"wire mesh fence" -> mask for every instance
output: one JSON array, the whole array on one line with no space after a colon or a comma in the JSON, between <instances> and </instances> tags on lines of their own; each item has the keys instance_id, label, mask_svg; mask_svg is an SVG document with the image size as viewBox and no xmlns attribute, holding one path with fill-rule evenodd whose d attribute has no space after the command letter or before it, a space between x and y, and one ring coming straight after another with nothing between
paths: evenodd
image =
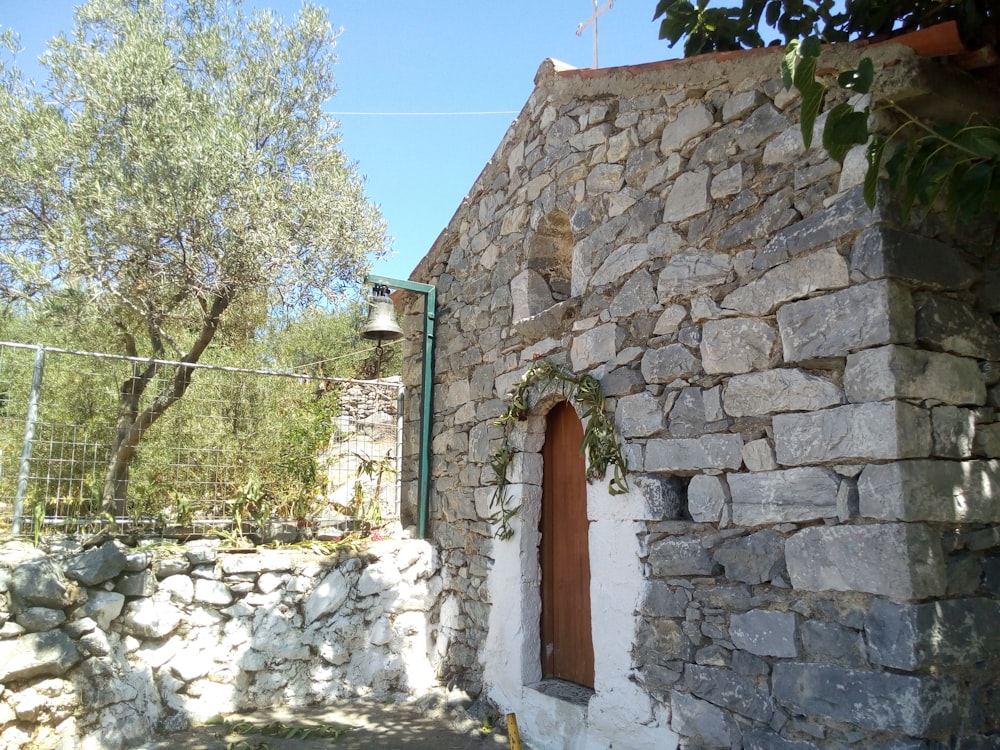
<instances>
[{"instance_id":1,"label":"wire mesh fence","mask_svg":"<svg viewBox=\"0 0 1000 750\"><path fill-rule=\"evenodd\" d=\"M121 530L183 537L210 533L251 534L270 539L302 535L302 529L335 536L350 527L374 527L399 518L400 404L403 390L398 381L354 381L232 367L190 365L0 342L0 536L51 532L86 533L114 521ZM183 366L191 381L183 395L146 430L125 470L112 473L115 437L123 425L123 397L138 370L153 364L155 375L132 407L144 411L167 389L176 367ZM114 486L114 502L109 502L108 488Z\"/></svg>"}]
</instances>

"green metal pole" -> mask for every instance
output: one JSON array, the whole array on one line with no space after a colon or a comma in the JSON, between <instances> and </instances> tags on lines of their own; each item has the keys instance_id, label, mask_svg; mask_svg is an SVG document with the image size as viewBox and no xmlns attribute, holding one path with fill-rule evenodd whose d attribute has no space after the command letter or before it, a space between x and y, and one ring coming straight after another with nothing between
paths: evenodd
<instances>
[{"instance_id":1,"label":"green metal pole","mask_svg":"<svg viewBox=\"0 0 1000 750\"><path fill-rule=\"evenodd\" d=\"M421 538L427 537L430 478L431 425L433 392L433 351L435 332L436 300L436 289L433 285L373 275L368 275L365 279L365 284L383 284L392 288L419 293L425 296L423 322L421 400L418 488L418 533Z\"/></svg>"}]
</instances>

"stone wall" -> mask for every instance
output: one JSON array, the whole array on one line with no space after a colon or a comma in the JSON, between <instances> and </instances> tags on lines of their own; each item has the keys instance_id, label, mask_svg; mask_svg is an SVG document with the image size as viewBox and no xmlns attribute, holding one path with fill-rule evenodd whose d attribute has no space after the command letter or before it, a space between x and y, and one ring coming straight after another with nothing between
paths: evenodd
<instances>
[{"instance_id":1,"label":"stone wall","mask_svg":"<svg viewBox=\"0 0 1000 750\"><path fill-rule=\"evenodd\" d=\"M262 549L248 553L228 552L211 543L133 550L111 541L85 550L74 544L47 555L19 541L0 545L0 748L66 747L111 750L129 746L157 731L175 731L213 716L261 707L323 704L349 697L419 693L436 684L438 667L453 633L437 619L436 608L446 585L432 547L422 540L377 542L363 551L324 556L286 549Z\"/></svg>"},{"instance_id":2,"label":"stone wall","mask_svg":"<svg viewBox=\"0 0 1000 750\"><path fill-rule=\"evenodd\" d=\"M450 606L466 624L462 653L449 662L451 670L517 716L532 747L918 748L995 746L1000 740L1000 637L1000 494L1000 393L996 223L953 227L937 215L907 224L887 199L873 213L862 202L863 151L854 150L842 166L801 144L796 99L778 81L780 49L619 69L576 72L547 61L538 72L536 89L453 219L412 277L438 287L430 525L445 568L465 582ZM590 697L566 701L540 682L538 527L546 399L513 434L518 453L510 473L512 502L523 506L512 541L493 539L489 454L500 445L503 397L539 354L601 381L629 456L631 493L615 498L597 483L588 490L595 683ZM998 98L897 46L873 47L881 95L970 111ZM416 455L416 404L409 405L407 455ZM419 366L407 366L408 386L418 389ZM406 328L413 333L420 302L413 302Z\"/></svg>"}]
</instances>

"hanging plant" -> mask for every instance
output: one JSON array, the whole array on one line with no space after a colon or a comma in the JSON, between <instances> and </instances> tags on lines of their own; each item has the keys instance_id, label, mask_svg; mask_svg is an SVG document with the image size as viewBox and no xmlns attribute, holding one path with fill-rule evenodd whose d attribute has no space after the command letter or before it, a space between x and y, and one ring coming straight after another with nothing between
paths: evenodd
<instances>
[{"instance_id":1,"label":"hanging plant","mask_svg":"<svg viewBox=\"0 0 1000 750\"><path fill-rule=\"evenodd\" d=\"M554 385L560 385L570 398L583 406L584 429L580 451L587 456L587 482L605 479L610 466L613 472L608 488L612 495L622 494L628 491L626 476L627 469L621 448L621 442L613 422L605 410L605 397L599 381L589 374L575 375L547 359L537 358L508 394L509 407L493 422L504 428L504 444L490 456L490 464L496 478L490 483L496 487L489 506L495 511L488 519L499 526L495 536L502 540L510 539L514 532L510 522L520 510L520 505L511 506L507 493L507 473L515 452L509 441L514 425L527 419L531 411L530 390L537 385L542 385L542 393Z\"/></svg>"}]
</instances>

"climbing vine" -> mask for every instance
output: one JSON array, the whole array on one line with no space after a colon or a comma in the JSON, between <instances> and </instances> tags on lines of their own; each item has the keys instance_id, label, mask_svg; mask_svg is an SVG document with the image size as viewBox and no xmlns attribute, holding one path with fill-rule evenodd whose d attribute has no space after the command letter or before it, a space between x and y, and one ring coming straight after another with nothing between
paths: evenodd
<instances>
[{"instance_id":1,"label":"climbing vine","mask_svg":"<svg viewBox=\"0 0 1000 750\"><path fill-rule=\"evenodd\" d=\"M504 540L510 539L514 532L510 522L520 510L520 505L512 506L507 495L508 469L516 452L509 441L514 425L527 419L532 409L530 390L540 384L543 393L550 387L561 386L568 395L583 407L584 432L580 451L587 456L587 481L591 482L605 478L610 466L613 473L608 485L611 495L622 494L628 491L626 463L622 453L621 442L613 421L605 411L605 397L599 381L589 374L577 375L544 358L537 358L508 394L509 407L493 422L504 428L504 438L502 446L490 456L490 464L495 476L492 483L495 487L490 506L493 512L488 520L499 525L495 537Z\"/></svg>"}]
</instances>

